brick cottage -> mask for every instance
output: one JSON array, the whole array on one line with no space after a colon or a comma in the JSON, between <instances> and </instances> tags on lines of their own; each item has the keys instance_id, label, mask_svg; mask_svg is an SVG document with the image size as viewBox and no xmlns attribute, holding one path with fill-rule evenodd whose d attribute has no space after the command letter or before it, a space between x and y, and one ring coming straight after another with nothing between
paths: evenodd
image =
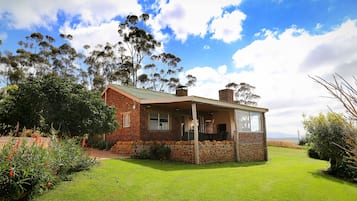
<instances>
[{"instance_id":1,"label":"brick cottage","mask_svg":"<svg viewBox=\"0 0 357 201\"><path fill-rule=\"evenodd\" d=\"M187 95L187 89L183 87L176 89L176 94L165 93L125 86L109 85L102 94L105 103L116 108L117 115L117 119L120 125L113 133L105 136L106 141L112 143L116 143L111 150L123 154L134 155L144 150L148 150L153 143L163 143L171 148L171 160L181 161L198 164L215 162L238 161L267 161L267 151L265 117L265 113L268 109L243 105L234 102L233 97L233 90L229 89L224 89L219 91L219 100Z\"/></svg>"}]
</instances>

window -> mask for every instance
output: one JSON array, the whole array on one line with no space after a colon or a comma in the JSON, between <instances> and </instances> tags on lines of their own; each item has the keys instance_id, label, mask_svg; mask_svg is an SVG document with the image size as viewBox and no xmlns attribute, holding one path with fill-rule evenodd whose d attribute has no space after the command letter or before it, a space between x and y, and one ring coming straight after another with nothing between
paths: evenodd
<instances>
[{"instance_id":1,"label":"window","mask_svg":"<svg viewBox=\"0 0 357 201\"><path fill-rule=\"evenodd\" d=\"M262 130L262 117L261 113L257 112L253 112L238 110L236 110L237 123L239 132L261 132Z\"/></svg>"},{"instance_id":2,"label":"window","mask_svg":"<svg viewBox=\"0 0 357 201\"><path fill-rule=\"evenodd\" d=\"M125 128L130 127L130 113L123 113L122 116L122 127Z\"/></svg>"},{"instance_id":3,"label":"window","mask_svg":"<svg viewBox=\"0 0 357 201\"><path fill-rule=\"evenodd\" d=\"M152 111L149 115L149 129L152 130L169 130L169 115L168 113L164 113Z\"/></svg>"}]
</instances>

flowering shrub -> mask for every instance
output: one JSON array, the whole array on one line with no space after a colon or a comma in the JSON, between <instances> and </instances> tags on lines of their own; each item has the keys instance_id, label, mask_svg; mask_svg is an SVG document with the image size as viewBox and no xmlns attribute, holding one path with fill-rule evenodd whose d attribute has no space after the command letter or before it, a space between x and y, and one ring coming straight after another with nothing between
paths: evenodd
<instances>
[{"instance_id":1,"label":"flowering shrub","mask_svg":"<svg viewBox=\"0 0 357 201\"><path fill-rule=\"evenodd\" d=\"M68 140L58 141L54 137L50 142L45 142L38 136L36 136L34 142L29 142L13 139L9 143L5 145L1 151L0 160L0 201L5 200L26 200L35 194L39 194L50 188L61 180L68 179L68 175L73 172L90 168L91 166L95 164L95 160L90 158L85 152L75 141L70 139Z\"/></svg>"}]
</instances>

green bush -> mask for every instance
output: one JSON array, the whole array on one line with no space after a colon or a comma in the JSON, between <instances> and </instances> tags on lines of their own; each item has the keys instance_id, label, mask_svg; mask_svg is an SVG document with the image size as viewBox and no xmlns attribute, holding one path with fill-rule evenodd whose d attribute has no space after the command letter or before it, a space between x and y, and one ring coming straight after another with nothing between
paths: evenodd
<instances>
[{"instance_id":1,"label":"green bush","mask_svg":"<svg viewBox=\"0 0 357 201\"><path fill-rule=\"evenodd\" d=\"M96 163L94 159L90 159L83 149L72 139L59 141L55 138L48 143L43 141L37 136L33 143L25 143L27 142L13 139L2 148L0 158L0 200L26 200L30 198L35 194L39 194L50 188L62 179L68 179L68 175L73 172L84 170L89 168Z\"/></svg>"},{"instance_id":2,"label":"green bush","mask_svg":"<svg viewBox=\"0 0 357 201\"><path fill-rule=\"evenodd\" d=\"M316 159L320 159L320 156L319 155L314 149L310 148L308 150L308 156L311 158Z\"/></svg>"},{"instance_id":3,"label":"green bush","mask_svg":"<svg viewBox=\"0 0 357 201\"><path fill-rule=\"evenodd\" d=\"M150 159L151 157L150 153L146 150L144 150L138 153L138 154L134 156L134 158L143 159Z\"/></svg>"},{"instance_id":4,"label":"green bush","mask_svg":"<svg viewBox=\"0 0 357 201\"><path fill-rule=\"evenodd\" d=\"M299 139L298 144L298 145L303 146L307 145L308 141L307 137L303 137Z\"/></svg>"},{"instance_id":5,"label":"green bush","mask_svg":"<svg viewBox=\"0 0 357 201\"><path fill-rule=\"evenodd\" d=\"M52 152L53 160L53 168L57 175L63 180L69 180L69 174L80 171L88 169L96 163L95 159L91 159L87 153L81 148L77 139L71 139L73 138L59 141L55 140L51 148Z\"/></svg>"},{"instance_id":6,"label":"green bush","mask_svg":"<svg viewBox=\"0 0 357 201\"><path fill-rule=\"evenodd\" d=\"M108 145L106 141L103 140L103 135L89 135L87 142L87 144L89 147L98 149L102 150L107 149Z\"/></svg>"},{"instance_id":7,"label":"green bush","mask_svg":"<svg viewBox=\"0 0 357 201\"><path fill-rule=\"evenodd\" d=\"M150 147L150 155L152 159L157 160L168 160L170 157L171 149L163 144L159 144L161 145L154 145Z\"/></svg>"}]
</instances>

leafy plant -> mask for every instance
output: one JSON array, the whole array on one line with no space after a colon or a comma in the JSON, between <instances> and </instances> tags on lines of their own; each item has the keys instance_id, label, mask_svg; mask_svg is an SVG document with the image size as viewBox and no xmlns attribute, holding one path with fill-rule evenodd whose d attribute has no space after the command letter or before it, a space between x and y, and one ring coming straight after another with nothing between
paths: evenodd
<instances>
[{"instance_id":1,"label":"leafy plant","mask_svg":"<svg viewBox=\"0 0 357 201\"><path fill-rule=\"evenodd\" d=\"M143 159L150 159L151 157L150 153L146 150L142 150L142 151L138 153L138 154L134 156L134 158Z\"/></svg>"},{"instance_id":2,"label":"leafy plant","mask_svg":"<svg viewBox=\"0 0 357 201\"><path fill-rule=\"evenodd\" d=\"M150 147L150 155L152 159L157 160L168 160L170 157L171 149L163 144L155 144Z\"/></svg>"},{"instance_id":3,"label":"leafy plant","mask_svg":"<svg viewBox=\"0 0 357 201\"><path fill-rule=\"evenodd\" d=\"M54 136L51 141L45 141L37 135L33 143L27 142L25 140L13 139L2 148L0 159L0 200L27 200L36 194L40 194L50 188L61 180L68 180L70 173L88 169L96 163L95 159L90 159L88 155L78 144L74 139L58 141Z\"/></svg>"},{"instance_id":4,"label":"leafy plant","mask_svg":"<svg viewBox=\"0 0 357 201\"><path fill-rule=\"evenodd\" d=\"M50 76L26 81L25 83L18 85L18 90L12 92L12 98L5 101L0 108L0 120L3 124L15 127L38 128L41 132L48 133L52 127L57 128L60 135L64 136L69 133L73 136L88 134L99 134L112 132L118 124L115 117L115 112L114 108L108 106L104 103L99 94L89 91L81 85L72 82L55 76Z\"/></svg>"}]
</instances>

